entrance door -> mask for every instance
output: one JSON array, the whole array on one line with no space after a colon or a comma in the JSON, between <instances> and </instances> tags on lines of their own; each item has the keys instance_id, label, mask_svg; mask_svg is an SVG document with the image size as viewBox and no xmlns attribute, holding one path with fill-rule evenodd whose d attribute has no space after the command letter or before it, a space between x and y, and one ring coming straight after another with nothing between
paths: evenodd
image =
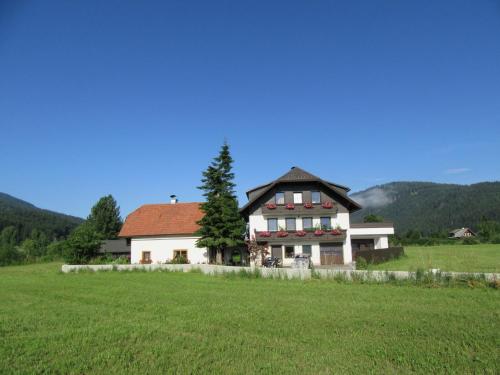
<instances>
[{"instance_id":1,"label":"entrance door","mask_svg":"<svg viewBox=\"0 0 500 375\"><path fill-rule=\"evenodd\" d=\"M329 244L320 244L320 259L321 265L328 265L343 264L343 243L331 243Z\"/></svg>"},{"instance_id":2,"label":"entrance door","mask_svg":"<svg viewBox=\"0 0 500 375\"><path fill-rule=\"evenodd\" d=\"M271 256L277 258L282 259L283 257L282 250L282 246L280 245L272 245L271 250Z\"/></svg>"}]
</instances>

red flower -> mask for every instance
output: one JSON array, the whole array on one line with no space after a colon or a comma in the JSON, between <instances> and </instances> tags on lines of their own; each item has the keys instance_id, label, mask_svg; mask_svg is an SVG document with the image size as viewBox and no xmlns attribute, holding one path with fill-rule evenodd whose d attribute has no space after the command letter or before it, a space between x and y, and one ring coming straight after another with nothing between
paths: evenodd
<instances>
[{"instance_id":1,"label":"red flower","mask_svg":"<svg viewBox=\"0 0 500 375\"><path fill-rule=\"evenodd\" d=\"M271 237L271 233L268 231L261 231L263 232L258 232L259 237Z\"/></svg>"},{"instance_id":2,"label":"red flower","mask_svg":"<svg viewBox=\"0 0 500 375\"><path fill-rule=\"evenodd\" d=\"M295 208L294 204L290 203L287 203L285 207L287 209L291 210Z\"/></svg>"},{"instance_id":3,"label":"red flower","mask_svg":"<svg viewBox=\"0 0 500 375\"><path fill-rule=\"evenodd\" d=\"M323 235L325 232L322 230L315 230L314 233L314 235L319 236Z\"/></svg>"},{"instance_id":4,"label":"red flower","mask_svg":"<svg viewBox=\"0 0 500 375\"><path fill-rule=\"evenodd\" d=\"M296 232L296 235L299 237L304 237L306 234L306 232L302 230L300 230Z\"/></svg>"},{"instance_id":5,"label":"red flower","mask_svg":"<svg viewBox=\"0 0 500 375\"><path fill-rule=\"evenodd\" d=\"M331 234L334 235L341 235L342 233L342 231L338 229L335 229L331 231Z\"/></svg>"},{"instance_id":6,"label":"red flower","mask_svg":"<svg viewBox=\"0 0 500 375\"><path fill-rule=\"evenodd\" d=\"M277 237L284 238L282 237L286 237L288 236L288 232L284 231L278 231L277 233Z\"/></svg>"},{"instance_id":7,"label":"red flower","mask_svg":"<svg viewBox=\"0 0 500 375\"><path fill-rule=\"evenodd\" d=\"M271 209L275 209L277 208L276 204L272 203L268 203L267 205L266 203L266 208Z\"/></svg>"},{"instance_id":8,"label":"red flower","mask_svg":"<svg viewBox=\"0 0 500 375\"><path fill-rule=\"evenodd\" d=\"M333 208L333 203L331 201L327 201L323 203L322 206L324 208L329 209Z\"/></svg>"},{"instance_id":9,"label":"red flower","mask_svg":"<svg viewBox=\"0 0 500 375\"><path fill-rule=\"evenodd\" d=\"M313 204L309 202L306 202L304 205L305 208L308 209L313 208Z\"/></svg>"}]
</instances>

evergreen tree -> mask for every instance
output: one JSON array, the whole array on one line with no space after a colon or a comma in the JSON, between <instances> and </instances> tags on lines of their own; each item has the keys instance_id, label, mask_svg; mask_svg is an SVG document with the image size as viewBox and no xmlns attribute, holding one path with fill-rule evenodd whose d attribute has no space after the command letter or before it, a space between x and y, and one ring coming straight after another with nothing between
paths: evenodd
<instances>
[{"instance_id":1,"label":"evergreen tree","mask_svg":"<svg viewBox=\"0 0 500 375\"><path fill-rule=\"evenodd\" d=\"M115 199L110 195L103 197L92 207L91 212L87 220L88 222L92 224L96 231L101 235L103 239L112 239L116 238L122 226L122 221L120 215L120 210Z\"/></svg>"},{"instance_id":2,"label":"evergreen tree","mask_svg":"<svg viewBox=\"0 0 500 375\"><path fill-rule=\"evenodd\" d=\"M234 190L235 184L233 183L234 175L231 171L233 160L230 154L228 143L224 143L219 154L203 174L202 185L198 188L204 191L204 196L207 201L200 206L205 215L198 223L200 226L198 233L201 237L197 242L197 247L205 247L216 253L216 263L221 264L225 248L241 245L244 243L244 236L246 225L239 212L238 205Z\"/></svg>"}]
</instances>

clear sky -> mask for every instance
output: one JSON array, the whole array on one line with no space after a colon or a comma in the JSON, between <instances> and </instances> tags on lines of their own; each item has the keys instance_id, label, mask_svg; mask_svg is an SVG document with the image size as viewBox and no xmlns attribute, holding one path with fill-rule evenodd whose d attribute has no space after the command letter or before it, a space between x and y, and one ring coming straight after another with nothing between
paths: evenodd
<instances>
[{"instance_id":1,"label":"clear sky","mask_svg":"<svg viewBox=\"0 0 500 375\"><path fill-rule=\"evenodd\" d=\"M167 202L170 194L176 193L182 202L202 199L198 189L201 174L226 138L232 147L240 205L246 202L244 190L276 178L295 165L327 179L349 186L355 191L394 180L417 180L463 183L500 179L500 2L491 0L409 1L121 1L0 1L0 190L43 207L85 217L98 197L111 193L117 199L125 215L143 203Z\"/></svg>"}]
</instances>

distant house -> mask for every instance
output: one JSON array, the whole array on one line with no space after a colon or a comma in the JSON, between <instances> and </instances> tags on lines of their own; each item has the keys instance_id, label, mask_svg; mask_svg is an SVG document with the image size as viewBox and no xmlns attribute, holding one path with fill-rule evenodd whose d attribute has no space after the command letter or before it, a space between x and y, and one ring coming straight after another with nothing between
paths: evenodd
<instances>
[{"instance_id":1,"label":"distant house","mask_svg":"<svg viewBox=\"0 0 500 375\"><path fill-rule=\"evenodd\" d=\"M125 256L130 256L131 248L129 239L124 238L112 240L107 240L103 241L99 250L99 253L103 255L110 255L114 257Z\"/></svg>"},{"instance_id":2,"label":"distant house","mask_svg":"<svg viewBox=\"0 0 500 375\"><path fill-rule=\"evenodd\" d=\"M461 229L456 229L450 232L449 233L449 238L454 239L460 239L472 237L476 237L476 234L469 228L459 228Z\"/></svg>"}]
</instances>

